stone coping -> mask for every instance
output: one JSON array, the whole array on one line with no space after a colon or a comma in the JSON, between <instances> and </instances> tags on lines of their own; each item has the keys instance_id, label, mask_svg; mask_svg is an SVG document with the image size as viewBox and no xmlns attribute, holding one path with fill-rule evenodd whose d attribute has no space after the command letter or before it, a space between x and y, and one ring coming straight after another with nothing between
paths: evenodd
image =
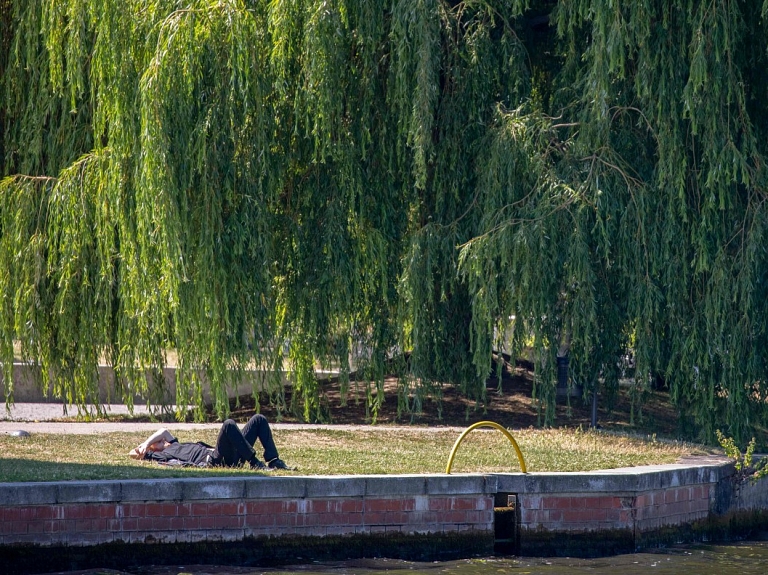
<instances>
[{"instance_id":1,"label":"stone coping","mask_svg":"<svg viewBox=\"0 0 768 575\"><path fill-rule=\"evenodd\" d=\"M724 478L734 474L734 462L728 458L715 456L687 457L676 464L653 465L582 472L560 473L548 472L521 474L499 474L497 491L509 493L581 493L585 492L604 493L632 493L690 485L716 483Z\"/></svg>"},{"instance_id":2,"label":"stone coping","mask_svg":"<svg viewBox=\"0 0 768 575\"><path fill-rule=\"evenodd\" d=\"M587 472L555 473L464 474L396 475L237 477L67 481L57 482L0 483L0 506L152 501L193 501L197 500L378 497L387 496L492 494L499 493L632 493L694 484L715 483L733 474L733 463L723 457L689 458L676 464L647 466Z\"/></svg>"},{"instance_id":3,"label":"stone coping","mask_svg":"<svg viewBox=\"0 0 768 575\"><path fill-rule=\"evenodd\" d=\"M0 506L153 501L250 499L331 498L373 497L406 495L445 495L492 494L496 492L497 481L494 475L383 475L357 476L308 476L201 478L180 478L137 480L111 480L11 483L0 483Z\"/></svg>"}]
</instances>

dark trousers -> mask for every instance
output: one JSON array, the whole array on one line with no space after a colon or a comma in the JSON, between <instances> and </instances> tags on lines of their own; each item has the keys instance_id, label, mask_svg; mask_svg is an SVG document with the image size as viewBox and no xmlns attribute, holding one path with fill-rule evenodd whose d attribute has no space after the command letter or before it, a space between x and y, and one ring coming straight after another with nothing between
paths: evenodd
<instances>
[{"instance_id":1,"label":"dark trousers","mask_svg":"<svg viewBox=\"0 0 768 575\"><path fill-rule=\"evenodd\" d=\"M263 455L265 461L271 461L279 456L274 442L269 424L265 416L257 413L247 422L241 431L234 420L228 419L223 423L218 436L214 456L214 464L224 466L239 466L255 457L255 451L253 447L258 438L264 450Z\"/></svg>"}]
</instances>

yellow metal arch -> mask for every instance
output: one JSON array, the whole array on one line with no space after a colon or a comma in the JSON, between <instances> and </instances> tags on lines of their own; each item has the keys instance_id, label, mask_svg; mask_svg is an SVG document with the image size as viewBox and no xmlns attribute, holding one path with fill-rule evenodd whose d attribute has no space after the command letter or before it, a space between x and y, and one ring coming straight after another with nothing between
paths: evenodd
<instances>
[{"instance_id":1,"label":"yellow metal arch","mask_svg":"<svg viewBox=\"0 0 768 575\"><path fill-rule=\"evenodd\" d=\"M508 438L515 450L519 461L521 470L523 473L527 473L525 462L519 446L509 431L499 424L491 421L482 421L471 425L463 431L456 441L451 451L446 470L446 474L450 474L453 462L457 449L468 433L469 433L475 429L483 427L490 427L499 430Z\"/></svg>"}]
</instances>

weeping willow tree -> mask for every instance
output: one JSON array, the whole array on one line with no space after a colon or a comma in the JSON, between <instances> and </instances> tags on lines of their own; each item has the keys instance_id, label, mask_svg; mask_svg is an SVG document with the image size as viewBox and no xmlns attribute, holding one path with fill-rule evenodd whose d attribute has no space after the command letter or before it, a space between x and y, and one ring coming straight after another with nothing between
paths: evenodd
<instances>
[{"instance_id":1,"label":"weeping willow tree","mask_svg":"<svg viewBox=\"0 0 768 575\"><path fill-rule=\"evenodd\" d=\"M615 393L621 355L631 348L636 364L633 394L640 408L644 392L660 382L668 387L685 427L711 438L715 428L728 426L733 436L744 437L750 425L765 423L766 381L766 172L766 28L767 2L575 2L560 2L550 18L561 47L555 76L515 110L500 109L488 133L478 175L479 232L461 247L462 270L473 294L473 331L476 335L475 364L484 368L495 328L514 314L517 338L533 335L544 380L537 391L549 419L555 393L549 383L558 345L569 340L575 378L589 388Z\"/></svg>"},{"instance_id":2,"label":"weeping willow tree","mask_svg":"<svg viewBox=\"0 0 768 575\"><path fill-rule=\"evenodd\" d=\"M766 381L765 118L768 2L555 1L343 0L0 0L0 270L0 351L7 401L12 401L13 356L39 363L56 396L83 407L97 401L99 362L114 366L123 401L156 397L153 387L172 350L178 358L177 404L202 404L203 380L210 384L216 410L225 415L231 381L250 365L278 371L288 361L293 377L292 407L310 421L324 418L315 368L332 364L348 375L353 357L375 418L385 372L403 351L400 409L417 412L424 397L452 384L482 405L493 349L505 344L513 355L533 344L537 371L535 393L545 425L554 417L556 354L566 344L574 380L609 396L617 390L621 359L631 351L636 366L632 390L638 411L650 386L667 385L684 424L706 436L719 426L738 438L765 419ZM275 384L273 400L284 403L283 389Z\"/></svg>"}]
</instances>

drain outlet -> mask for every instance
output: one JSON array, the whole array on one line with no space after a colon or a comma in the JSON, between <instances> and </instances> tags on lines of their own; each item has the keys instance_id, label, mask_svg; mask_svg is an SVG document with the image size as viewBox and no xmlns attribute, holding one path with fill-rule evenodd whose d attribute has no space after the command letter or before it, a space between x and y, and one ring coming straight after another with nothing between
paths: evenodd
<instances>
[{"instance_id":1,"label":"drain outlet","mask_svg":"<svg viewBox=\"0 0 768 575\"><path fill-rule=\"evenodd\" d=\"M494 552L498 554L509 555L514 555L518 553L519 547L519 531L520 517L519 508L517 504L517 494L509 493L496 493L494 500Z\"/></svg>"}]
</instances>

